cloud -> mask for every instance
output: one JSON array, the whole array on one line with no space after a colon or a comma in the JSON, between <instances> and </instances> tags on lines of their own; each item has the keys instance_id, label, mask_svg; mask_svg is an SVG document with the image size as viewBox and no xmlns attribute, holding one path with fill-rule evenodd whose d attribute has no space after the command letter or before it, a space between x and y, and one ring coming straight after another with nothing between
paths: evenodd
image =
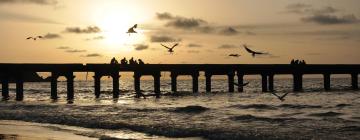
<instances>
[{"instance_id":1,"label":"cloud","mask_svg":"<svg viewBox=\"0 0 360 140\"><path fill-rule=\"evenodd\" d=\"M88 54L82 57L102 57L102 55L97 53L90 53L92 54Z\"/></svg>"},{"instance_id":2,"label":"cloud","mask_svg":"<svg viewBox=\"0 0 360 140\"><path fill-rule=\"evenodd\" d=\"M81 29L83 28L77 27L68 27L65 29L65 33L66 32L70 33L83 34L97 33L101 32L101 29L99 27L95 26L88 26L88 27Z\"/></svg>"},{"instance_id":3,"label":"cloud","mask_svg":"<svg viewBox=\"0 0 360 140\"><path fill-rule=\"evenodd\" d=\"M294 3L296 4L291 4L286 7L286 11L287 13L304 14L317 14L315 15L322 14L332 14L338 12L339 10L335 8L330 6L319 8L314 8L312 5L300 3Z\"/></svg>"},{"instance_id":4,"label":"cloud","mask_svg":"<svg viewBox=\"0 0 360 140\"><path fill-rule=\"evenodd\" d=\"M153 42L174 42L181 41L181 39L179 38L174 38L169 36L163 35L158 35L160 36L154 35L152 37L151 35L150 41Z\"/></svg>"},{"instance_id":5,"label":"cloud","mask_svg":"<svg viewBox=\"0 0 360 140\"><path fill-rule=\"evenodd\" d=\"M239 32L234 28L231 27L224 29L220 31L220 34L227 35L236 35L240 33L241 32Z\"/></svg>"},{"instance_id":6,"label":"cloud","mask_svg":"<svg viewBox=\"0 0 360 140\"><path fill-rule=\"evenodd\" d=\"M186 45L191 48L202 47L202 45L193 43L189 43L191 44Z\"/></svg>"},{"instance_id":7,"label":"cloud","mask_svg":"<svg viewBox=\"0 0 360 140\"><path fill-rule=\"evenodd\" d=\"M86 50L70 49L72 50L67 50L64 52L71 53L77 53L86 52Z\"/></svg>"},{"instance_id":8,"label":"cloud","mask_svg":"<svg viewBox=\"0 0 360 140\"><path fill-rule=\"evenodd\" d=\"M164 25L166 26L169 27L178 28L176 29L192 30L200 29L206 26L207 24L208 23L204 20L196 18L190 18L178 16L174 16L167 12L163 13L156 13L158 19L161 20L165 20L168 22Z\"/></svg>"},{"instance_id":9,"label":"cloud","mask_svg":"<svg viewBox=\"0 0 360 140\"><path fill-rule=\"evenodd\" d=\"M134 45L135 49L134 47L135 50L140 51L145 50L149 48L149 45L141 44L138 44Z\"/></svg>"},{"instance_id":10,"label":"cloud","mask_svg":"<svg viewBox=\"0 0 360 140\"><path fill-rule=\"evenodd\" d=\"M66 46L61 46L56 49L58 49L67 50L65 49L70 49L70 47Z\"/></svg>"},{"instance_id":11,"label":"cloud","mask_svg":"<svg viewBox=\"0 0 360 140\"><path fill-rule=\"evenodd\" d=\"M166 12L162 13L156 13L157 18L161 20L167 20L175 18L170 14L171 13Z\"/></svg>"},{"instance_id":12,"label":"cloud","mask_svg":"<svg viewBox=\"0 0 360 140\"><path fill-rule=\"evenodd\" d=\"M60 38L62 37L58 34L52 33L48 33L42 37L44 38L42 39L55 39Z\"/></svg>"},{"instance_id":13,"label":"cloud","mask_svg":"<svg viewBox=\"0 0 360 140\"><path fill-rule=\"evenodd\" d=\"M38 23L55 24L62 24L58 22L50 19L38 17L33 16L29 15L20 14L16 13L12 13L0 10L0 20L18 21L29 22Z\"/></svg>"},{"instance_id":14,"label":"cloud","mask_svg":"<svg viewBox=\"0 0 360 140\"><path fill-rule=\"evenodd\" d=\"M220 49L228 49L239 48L239 46L228 44L224 44L218 47Z\"/></svg>"},{"instance_id":15,"label":"cloud","mask_svg":"<svg viewBox=\"0 0 360 140\"><path fill-rule=\"evenodd\" d=\"M45 5L55 5L59 2L56 0L0 0L0 4L16 4L20 3L25 4L30 4Z\"/></svg>"},{"instance_id":16,"label":"cloud","mask_svg":"<svg viewBox=\"0 0 360 140\"><path fill-rule=\"evenodd\" d=\"M357 23L360 21L353 15L345 15L341 17L340 17L333 15L312 15L314 16L305 17L301 19L304 22L310 22L324 25L335 24L346 24Z\"/></svg>"}]
</instances>

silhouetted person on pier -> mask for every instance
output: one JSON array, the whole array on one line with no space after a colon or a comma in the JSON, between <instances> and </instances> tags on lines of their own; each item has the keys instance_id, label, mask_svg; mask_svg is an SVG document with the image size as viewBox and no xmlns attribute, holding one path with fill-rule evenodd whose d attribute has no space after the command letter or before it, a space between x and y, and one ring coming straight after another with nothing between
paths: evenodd
<instances>
[{"instance_id":1,"label":"silhouetted person on pier","mask_svg":"<svg viewBox=\"0 0 360 140\"><path fill-rule=\"evenodd\" d=\"M138 63L141 64L146 64L140 59L138 59Z\"/></svg>"},{"instance_id":2,"label":"silhouetted person on pier","mask_svg":"<svg viewBox=\"0 0 360 140\"><path fill-rule=\"evenodd\" d=\"M138 64L137 60L134 60L134 64L137 65Z\"/></svg>"},{"instance_id":3,"label":"silhouetted person on pier","mask_svg":"<svg viewBox=\"0 0 360 140\"><path fill-rule=\"evenodd\" d=\"M129 60L129 64L134 65L135 63L134 58L132 56Z\"/></svg>"},{"instance_id":4,"label":"silhouetted person on pier","mask_svg":"<svg viewBox=\"0 0 360 140\"><path fill-rule=\"evenodd\" d=\"M295 64L295 60L293 59L292 59L290 64L293 65Z\"/></svg>"},{"instance_id":5,"label":"silhouetted person on pier","mask_svg":"<svg viewBox=\"0 0 360 140\"><path fill-rule=\"evenodd\" d=\"M300 62L299 60L296 60L295 59L294 64L298 65Z\"/></svg>"},{"instance_id":6,"label":"silhouetted person on pier","mask_svg":"<svg viewBox=\"0 0 360 140\"><path fill-rule=\"evenodd\" d=\"M127 64L128 62L125 57L122 59L121 60L121 64Z\"/></svg>"},{"instance_id":7,"label":"silhouetted person on pier","mask_svg":"<svg viewBox=\"0 0 360 140\"><path fill-rule=\"evenodd\" d=\"M118 62L114 56L111 60L110 64L118 64Z\"/></svg>"},{"instance_id":8,"label":"silhouetted person on pier","mask_svg":"<svg viewBox=\"0 0 360 140\"><path fill-rule=\"evenodd\" d=\"M305 60L302 60L301 63L302 65L306 65L306 64Z\"/></svg>"}]
</instances>

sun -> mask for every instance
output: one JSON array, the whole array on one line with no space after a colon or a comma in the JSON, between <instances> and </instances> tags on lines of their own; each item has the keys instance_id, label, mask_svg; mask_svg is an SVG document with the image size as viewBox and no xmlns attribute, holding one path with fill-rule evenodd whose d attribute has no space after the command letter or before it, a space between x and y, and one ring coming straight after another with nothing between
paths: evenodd
<instances>
[{"instance_id":1,"label":"sun","mask_svg":"<svg viewBox=\"0 0 360 140\"><path fill-rule=\"evenodd\" d=\"M128 47L130 46L141 43L146 41L145 35L144 34L144 30L141 29L141 24L145 20L137 17L139 15L136 11L129 9L118 9L120 8L115 9L110 7L105 10L98 11L95 15L96 23L102 30L102 33L104 37L103 43L111 50L115 51L120 50L125 50L129 51L133 49L132 47ZM134 24L138 24L140 26L135 30L139 33L135 34L130 35L126 33L128 29L134 25Z\"/></svg>"}]
</instances>

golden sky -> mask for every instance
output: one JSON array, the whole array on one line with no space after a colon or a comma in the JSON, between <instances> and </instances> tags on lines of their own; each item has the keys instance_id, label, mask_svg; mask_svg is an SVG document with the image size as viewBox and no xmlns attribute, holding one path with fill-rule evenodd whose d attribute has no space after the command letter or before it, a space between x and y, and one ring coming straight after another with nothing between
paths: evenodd
<instances>
[{"instance_id":1,"label":"golden sky","mask_svg":"<svg viewBox=\"0 0 360 140\"><path fill-rule=\"evenodd\" d=\"M303 59L310 63L351 63L360 64L360 13L360 0L105 0L0 0L0 63L108 63L112 57L120 58L127 57L141 58L147 63L238 63L242 64L261 63L267 64L272 63L289 63L291 59ZM251 49L270 53L271 54L254 58L243 49L242 44L247 44ZM171 45L179 43L175 50L174 54L170 54L160 44ZM138 23L137 34L128 35L126 30ZM46 38L35 40L26 40L27 36L42 36ZM227 56L233 53L241 54L238 58Z\"/></svg>"}]
</instances>

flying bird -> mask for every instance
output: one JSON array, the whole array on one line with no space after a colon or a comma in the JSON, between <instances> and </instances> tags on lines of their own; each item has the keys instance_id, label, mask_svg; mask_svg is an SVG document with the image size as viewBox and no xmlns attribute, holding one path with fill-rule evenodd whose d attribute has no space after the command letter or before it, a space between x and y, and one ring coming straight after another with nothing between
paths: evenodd
<instances>
[{"instance_id":1,"label":"flying bird","mask_svg":"<svg viewBox=\"0 0 360 140\"><path fill-rule=\"evenodd\" d=\"M274 93L270 93L272 94L278 98L279 100L284 101L286 96L290 93L289 92L287 93L283 94L285 95L280 96Z\"/></svg>"},{"instance_id":2,"label":"flying bird","mask_svg":"<svg viewBox=\"0 0 360 140\"><path fill-rule=\"evenodd\" d=\"M171 54L175 51L173 49L180 44L177 43L175 44L171 47L169 47L165 45L161 44L163 47L167 48L169 53Z\"/></svg>"},{"instance_id":3,"label":"flying bird","mask_svg":"<svg viewBox=\"0 0 360 140\"><path fill-rule=\"evenodd\" d=\"M35 41L36 40L39 38L40 39L44 37L42 36L37 36L35 37L28 37L26 38L27 40L32 39Z\"/></svg>"},{"instance_id":4,"label":"flying bird","mask_svg":"<svg viewBox=\"0 0 360 140\"><path fill-rule=\"evenodd\" d=\"M128 30L129 31L125 32L129 34L129 37L131 33L137 33L134 29L138 28L137 27L137 24L135 24L135 25L128 29Z\"/></svg>"},{"instance_id":5,"label":"flying bird","mask_svg":"<svg viewBox=\"0 0 360 140\"><path fill-rule=\"evenodd\" d=\"M234 83L234 85L239 86L243 86L241 87L248 85L249 83L248 81L247 83L243 83L242 85L237 84L239 83Z\"/></svg>"},{"instance_id":6,"label":"flying bird","mask_svg":"<svg viewBox=\"0 0 360 140\"><path fill-rule=\"evenodd\" d=\"M236 54L229 54L229 56L234 57L240 57L242 55Z\"/></svg>"},{"instance_id":7,"label":"flying bird","mask_svg":"<svg viewBox=\"0 0 360 140\"><path fill-rule=\"evenodd\" d=\"M243 45L245 49L248 53L251 53L254 58L256 54L257 55L269 54L267 53L254 51L248 48L249 47L245 44Z\"/></svg>"}]
</instances>

